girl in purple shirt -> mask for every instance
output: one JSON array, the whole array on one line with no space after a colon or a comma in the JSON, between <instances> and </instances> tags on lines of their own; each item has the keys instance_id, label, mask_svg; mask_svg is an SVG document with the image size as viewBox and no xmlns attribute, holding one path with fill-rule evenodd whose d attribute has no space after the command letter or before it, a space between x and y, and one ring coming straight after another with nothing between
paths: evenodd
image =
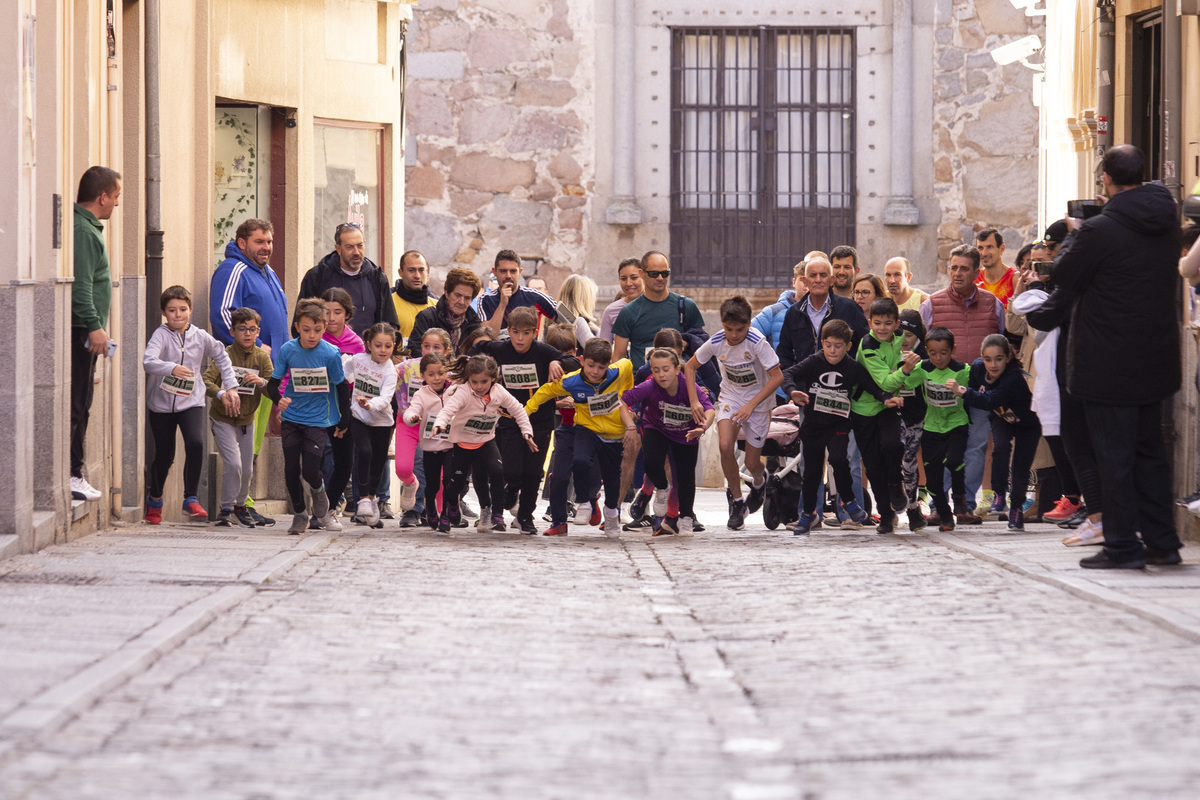
<instances>
[{"instance_id":1,"label":"girl in purple shirt","mask_svg":"<svg viewBox=\"0 0 1200 800\"><path fill-rule=\"evenodd\" d=\"M626 439L637 439L638 434L631 406L641 405L643 430L641 439L646 473L657 489L665 489L668 485L666 466L669 453L674 462L673 476L675 480L679 499L678 515L665 515L653 535L670 535L682 532L691 534L695 493L695 472L698 456L698 438L711 426L716 413L704 392L698 394L704 410L703 420L697 423L692 414L686 383L680 379L681 363L678 355L671 350L659 348L650 353L651 378L623 393L620 399L620 414L626 426Z\"/></svg>"}]
</instances>

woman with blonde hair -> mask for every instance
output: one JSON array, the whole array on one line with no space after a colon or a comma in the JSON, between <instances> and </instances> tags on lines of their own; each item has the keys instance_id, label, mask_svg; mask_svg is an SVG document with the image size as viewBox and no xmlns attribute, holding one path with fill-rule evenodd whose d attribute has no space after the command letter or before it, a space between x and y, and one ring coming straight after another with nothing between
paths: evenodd
<instances>
[{"instance_id":1,"label":"woman with blonde hair","mask_svg":"<svg viewBox=\"0 0 1200 800\"><path fill-rule=\"evenodd\" d=\"M562 284L556 298L563 308L575 317L576 336L580 349L586 344L587 340L597 335L598 328L595 321L594 311L596 303L598 287L591 278L573 273L567 277Z\"/></svg>"}]
</instances>

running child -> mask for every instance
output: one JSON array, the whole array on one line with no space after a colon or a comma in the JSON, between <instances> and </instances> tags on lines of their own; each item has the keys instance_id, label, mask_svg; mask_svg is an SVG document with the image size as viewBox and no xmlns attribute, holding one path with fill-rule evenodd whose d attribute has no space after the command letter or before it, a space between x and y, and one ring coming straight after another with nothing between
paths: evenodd
<instances>
[{"instance_id":1,"label":"running child","mask_svg":"<svg viewBox=\"0 0 1200 800\"><path fill-rule=\"evenodd\" d=\"M954 530L956 521L960 524L979 524L982 520L971 512L966 503L964 457L967 444L970 420L962 401L947 385L950 380L965 384L969 377L969 367L954 359L955 339L953 332L946 328L936 327L928 332L925 342L928 358L922 361L914 352L905 356L901 370L906 376L906 386L923 388L926 406L921 443L927 486L941 532ZM945 474L949 472L951 489L955 512L951 510L945 484Z\"/></svg>"},{"instance_id":2,"label":"running child","mask_svg":"<svg viewBox=\"0 0 1200 800\"><path fill-rule=\"evenodd\" d=\"M182 432L185 448L183 513L194 520L206 521L209 515L200 505L196 496L204 458L203 426L205 399L204 382L197 377L206 357L212 359L220 371L223 390L234 390L239 382L223 345L205 331L191 325L192 301L190 291L176 284L166 289L160 297L160 308L166 320L151 336L143 355L143 369L151 377L147 400L147 413L155 448L155 455L150 468L147 506L143 521L156 525L161 523L164 485L174 460L176 444L176 428ZM225 393L221 401L227 414L235 418L241 410L240 398L236 391Z\"/></svg>"},{"instance_id":3,"label":"running child","mask_svg":"<svg viewBox=\"0 0 1200 800\"><path fill-rule=\"evenodd\" d=\"M325 291L321 297L327 312L327 320L323 339L336 347L343 356L352 356L365 352L365 342L347 323L354 317L355 309L352 298L345 289L334 287Z\"/></svg>"},{"instance_id":4,"label":"running child","mask_svg":"<svg viewBox=\"0 0 1200 800\"><path fill-rule=\"evenodd\" d=\"M1003 519L1005 512L1005 494L1009 493L1008 530L1020 531L1024 529L1023 512L1030 472L1041 435L1041 425L1037 414L1031 409L1032 395L1023 371L1015 359L1010 341L1003 334L991 334L982 341L981 357L971 365L968 385L959 385L956 380L947 380L947 387L963 398L967 406L992 411L991 420L993 447L991 470L992 491L996 494L988 513L998 514Z\"/></svg>"},{"instance_id":5,"label":"running child","mask_svg":"<svg viewBox=\"0 0 1200 800\"><path fill-rule=\"evenodd\" d=\"M901 440L903 451L901 467L901 476L907 501L907 516L910 530L915 532L925 527L926 523L918 498L920 444L926 410L923 391L904 386L897 393L904 401L901 411ZM902 355L914 351L922 361L927 357L924 344L925 326L917 309L905 309L900 312L897 335L901 336Z\"/></svg>"},{"instance_id":6,"label":"running child","mask_svg":"<svg viewBox=\"0 0 1200 800\"><path fill-rule=\"evenodd\" d=\"M398 365L398 381L395 394L398 421L395 430L395 472L402 484L400 502L402 513L400 527L414 527L420 520L414 520L413 509L419 514L425 510L419 507L418 493L422 486L423 467L417 466L423 459L424 450L420 448L421 434L420 429L404 422L404 413L414 396L424 383L419 366L424 355L435 353L448 358L453 348L449 333L442 328L428 328L421 337L421 353L415 357L402 360ZM434 485L440 491L441 481Z\"/></svg>"},{"instance_id":7,"label":"running child","mask_svg":"<svg viewBox=\"0 0 1200 800\"><path fill-rule=\"evenodd\" d=\"M294 511L290 534L297 535L307 530L309 516L306 510L304 483L308 485L312 499L311 512L321 526L334 531L341 530L341 525L331 513L330 498L341 496L350 473L349 464L335 465L334 478L342 480L341 484L325 484L322 474L322 462L325 445L330 439L340 442L346 438L349 426L351 389L345 378L341 356L336 347L322 338L325 330L326 308L323 302L313 297L297 302L293 325L299 335L282 345L274 360L274 374L264 391L282 411L281 435L284 457L285 480ZM284 377L289 380L281 396L280 385Z\"/></svg>"},{"instance_id":8,"label":"running child","mask_svg":"<svg viewBox=\"0 0 1200 800\"><path fill-rule=\"evenodd\" d=\"M368 351L351 357L347 377L352 386L351 418L350 425L357 466L358 502L356 511L358 517L369 526L375 526L380 520L376 491L386 467L389 446L395 422L392 410L392 399L396 393L397 371L391 360L397 341L397 332L389 323L377 323L364 332ZM406 497L402 493L401 504L403 509ZM415 494L415 481L411 495Z\"/></svg>"},{"instance_id":9,"label":"running child","mask_svg":"<svg viewBox=\"0 0 1200 800\"><path fill-rule=\"evenodd\" d=\"M529 450L537 451L529 418L519 402L499 383L499 367L490 356L478 355L470 357L461 357L452 375L463 383L446 399L443 409L437 415L433 431L435 435L448 431L453 445L450 463L450 475L443 487L443 505L451 512L449 517L443 516L439 522L439 530L446 532L460 520L458 501L475 464L481 461L488 476L489 494L485 495L480 483L476 481L476 492L481 504L477 529L480 533L493 531L493 520L488 496L498 502L504 495L504 468L495 439L495 432L502 409L515 419Z\"/></svg>"},{"instance_id":10,"label":"running child","mask_svg":"<svg viewBox=\"0 0 1200 800\"><path fill-rule=\"evenodd\" d=\"M900 407L903 401L891 396L881 389L864 366L847 355L853 340L853 331L845 321L832 318L821 327L821 349L785 371L782 386L792 402L799 406L807 406L799 433L802 444L804 470L799 518L793 530L793 535L808 535L817 517L817 505L820 487L825 473L826 453L833 472L838 495L848 516L842 524L842 529L857 529L869 520L868 513L855 501L848 457L849 437L852 427L852 399L864 392L887 408Z\"/></svg>"},{"instance_id":11,"label":"running child","mask_svg":"<svg viewBox=\"0 0 1200 800\"><path fill-rule=\"evenodd\" d=\"M570 396L574 402L574 425L560 427L556 435L556 464L564 464L563 458L570 458L577 493L593 484L592 461L598 461L604 492L603 529L607 536L619 535L620 493L620 469L626 428L620 417L619 399L633 384L633 364L626 358L612 364L612 344L594 336L585 345L582 352L581 369L540 387L524 407L532 414L543 404L557 397ZM556 469L551 486L552 527L544 533L548 536L567 535L566 508L568 477L564 470Z\"/></svg>"},{"instance_id":12,"label":"running child","mask_svg":"<svg viewBox=\"0 0 1200 800\"><path fill-rule=\"evenodd\" d=\"M758 510L762 506L765 483L765 467L761 458L761 452L769 429L771 404L766 402L782 384L783 378L776 353L769 339L751 327L752 312L748 301L739 294L725 300L720 307L722 330L701 345L685 366L690 401L695 421L699 423L703 417L703 406L697 397L696 373L700 366L715 358L722 374L721 390L717 405L717 422L721 463L726 481L729 516L727 526L732 530L743 530L745 516ZM739 429L745 433L745 466L751 477L749 496L743 501L736 446Z\"/></svg>"},{"instance_id":13,"label":"running child","mask_svg":"<svg viewBox=\"0 0 1200 800\"><path fill-rule=\"evenodd\" d=\"M574 484L572 473L572 451L569 445L560 463L560 440L569 439L573 443L573 431L569 430L574 423L575 404L570 396L558 397L554 405L557 415L553 446L549 456L550 468L543 483L542 497L549 501L555 473L564 474L568 483L568 497ZM545 343L562 353L574 366L569 372L580 368L577 356L578 344L574 326L567 323L548 324L543 335ZM598 526L602 524L603 516L596 499L600 483L594 480L591 487L580 487L574 490L576 500L574 509L568 508L569 514L577 514L580 507L592 509L587 522ZM543 520L551 522L553 518L548 502L547 510L542 516Z\"/></svg>"},{"instance_id":14,"label":"running child","mask_svg":"<svg viewBox=\"0 0 1200 800\"><path fill-rule=\"evenodd\" d=\"M243 307L231 311L231 331L235 342L224 348L239 382L236 392L240 402L239 414L227 414L220 369L214 360L202 374L207 396L211 399L209 414L213 438L223 463L219 499L220 511L214 524L229 528L236 523L249 528L254 528L257 522L247 506L254 463L254 446L256 418L262 397L262 389L273 374L272 362L266 351L255 344L259 334L260 314L251 308ZM270 524L274 521L264 517Z\"/></svg>"},{"instance_id":15,"label":"running child","mask_svg":"<svg viewBox=\"0 0 1200 800\"><path fill-rule=\"evenodd\" d=\"M648 361L653 377L629 389L620 397L620 416L626 427L625 447L638 446L638 430L630 406L641 406L642 433L640 443L643 450L646 473L656 490L666 490L668 483L666 468L669 454L672 459L672 473L678 496L678 508L675 514L664 514L652 536L692 533L693 528L696 466L699 452L698 439L713 424L716 414L705 392L699 393L698 399L705 410L702 422L698 425L693 418L686 382L680 380L681 366L679 355L671 349L661 348L652 351Z\"/></svg>"},{"instance_id":16,"label":"running child","mask_svg":"<svg viewBox=\"0 0 1200 800\"><path fill-rule=\"evenodd\" d=\"M439 530L439 519L450 519L443 506L439 517L439 496L444 500L443 486L449 475L448 462L452 445L447 434L434 434L436 419L444 408L447 395L455 388L449 383L446 357L440 353L431 352L421 357L419 362L422 384L412 396L403 415L403 424L417 428L425 475L425 513L423 524L434 530Z\"/></svg>"}]
</instances>

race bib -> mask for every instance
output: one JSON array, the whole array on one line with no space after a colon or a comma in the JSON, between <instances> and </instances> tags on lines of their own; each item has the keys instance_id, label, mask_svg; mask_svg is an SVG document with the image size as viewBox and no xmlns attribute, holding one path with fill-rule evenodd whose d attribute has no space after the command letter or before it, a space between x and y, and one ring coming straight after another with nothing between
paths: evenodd
<instances>
[{"instance_id":1,"label":"race bib","mask_svg":"<svg viewBox=\"0 0 1200 800\"><path fill-rule=\"evenodd\" d=\"M377 398L381 396L382 392L382 377L368 372L359 371L355 374L354 383L354 394L368 397Z\"/></svg>"},{"instance_id":2,"label":"race bib","mask_svg":"<svg viewBox=\"0 0 1200 800\"><path fill-rule=\"evenodd\" d=\"M731 384L737 387L744 388L757 384L758 379L752 364L736 365L724 365L725 373L725 379Z\"/></svg>"},{"instance_id":3,"label":"race bib","mask_svg":"<svg viewBox=\"0 0 1200 800\"><path fill-rule=\"evenodd\" d=\"M932 381L926 380L924 385L928 405L938 408L956 408L959 404L959 399L957 395L947 387L945 383L937 383Z\"/></svg>"},{"instance_id":4,"label":"race bib","mask_svg":"<svg viewBox=\"0 0 1200 800\"><path fill-rule=\"evenodd\" d=\"M245 395L251 395L255 392L256 387L246 385L245 379L249 376L259 376L259 370L251 368L233 366L232 368L238 380L238 386L237 393Z\"/></svg>"},{"instance_id":5,"label":"race bib","mask_svg":"<svg viewBox=\"0 0 1200 800\"><path fill-rule=\"evenodd\" d=\"M426 420L422 428L421 434L421 438L432 441L448 441L448 433L443 433L435 435L433 432L435 427L436 419L432 414Z\"/></svg>"},{"instance_id":6,"label":"race bib","mask_svg":"<svg viewBox=\"0 0 1200 800\"><path fill-rule=\"evenodd\" d=\"M182 397L188 397L192 395L195 387L195 378L179 378L169 374L163 378L161 385L163 390L170 394Z\"/></svg>"},{"instance_id":7,"label":"race bib","mask_svg":"<svg viewBox=\"0 0 1200 800\"><path fill-rule=\"evenodd\" d=\"M324 393L329 391L329 380L327 370L324 366L314 368L294 368L290 370L290 383L295 393Z\"/></svg>"},{"instance_id":8,"label":"race bib","mask_svg":"<svg viewBox=\"0 0 1200 800\"><path fill-rule=\"evenodd\" d=\"M693 420L691 408L687 406L672 404L663 404L662 409L663 423L669 427L676 428L691 427Z\"/></svg>"},{"instance_id":9,"label":"race bib","mask_svg":"<svg viewBox=\"0 0 1200 800\"><path fill-rule=\"evenodd\" d=\"M649 363L650 355L655 348L655 347L651 345L645 348L643 363Z\"/></svg>"},{"instance_id":10,"label":"race bib","mask_svg":"<svg viewBox=\"0 0 1200 800\"><path fill-rule=\"evenodd\" d=\"M616 392L609 392L589 397L587 403L589 412L592 417L599 417L614 412L618 406L618 397Z\"/></svg>"},{"instance_id":11,"label":"race bib","mask_svg":"<svg viewBox=\"0 0 1200 800\"><path fill-rule=\"evenodd\" d=\"M407 397L410 402L412 399L424 384L423 378L418 377L413 377L407 382L406 387Z\"/></svg>"},{"instance_id":12,"label":"race bib","mask_svg":"<svg viewBox=\"0 0 1200 800\"><path fill-rule=\"evenodd\" d=\"M851 401L846 393L825 388L817 388L811 396L812 408L816 411L829 414L843 418L849 418L851 410Z\"/></svg>"},{"instance_id":13,"label":"race bib","mask_svg":"<svg viewBox=\"0 0 1200 800\"><path fill-rule=\"evenodd\" d=\"M464 430L481 435L486 435L491 434L494 430L498 420L498 415L480 414L482 415L474 415L468 418L464 426Z\"/></svg>"},{"instance_id":14,"label":"race bib","mask_svg":"<svg viewBox=\"0 0 1200 800\"><path fill-rule=\"evenodd\" d=\"M904 397L913 397L917 394L914 389L902 388L898 393L899 396Z\"/></svg>"},{"instance_id":15,"label":"race bib","mask_svg":"<svg viewBox=\"0 0 1200 800\"><path fill-rule=\"evenodd\" d=\"M502 381L506 388L512 389L534 390L540 386L535 364L507 364L501 366Z\"/></svg>"}]
</instances>

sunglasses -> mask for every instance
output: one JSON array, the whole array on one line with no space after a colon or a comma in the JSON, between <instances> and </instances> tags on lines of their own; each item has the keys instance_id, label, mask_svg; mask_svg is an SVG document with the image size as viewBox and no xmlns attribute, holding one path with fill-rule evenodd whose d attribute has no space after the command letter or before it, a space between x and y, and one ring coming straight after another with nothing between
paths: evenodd
<instances>
[{"instance_id":1,"label":"sunglasses","mask_svg":"<svg viewBox=\"0 0 1200 800\"><path fill-rule=\"evenodd\" d=\"M670 270L655 271L651 270L647 270L646 273L647 276L654 279L665 278L670 277Z\"/></svg>"}]
</instances>

